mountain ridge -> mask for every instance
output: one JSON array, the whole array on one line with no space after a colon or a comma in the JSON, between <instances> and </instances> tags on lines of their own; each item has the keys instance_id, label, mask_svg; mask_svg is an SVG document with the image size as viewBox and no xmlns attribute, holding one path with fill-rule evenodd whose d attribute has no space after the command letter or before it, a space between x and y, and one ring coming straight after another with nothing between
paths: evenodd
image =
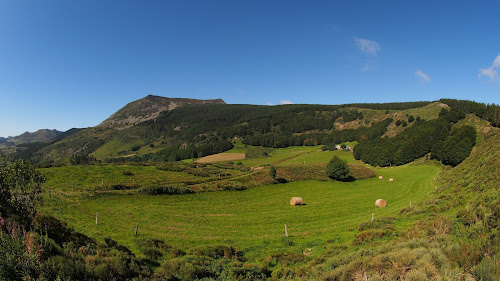
<instances>
[{"instance_id":1,"label":"mountain ridge","mask_svg":"<svg viewBox=\"0 0 500 281\"><path fill-rule=\"evenodd\" d=\"M121 130L148 120L154 119L163 111L169 111L188 104L227 104L221 99L216 99L206 100L187 98L172 98L153 95L149 95L141 99L129 103L113 114L97 126L101 127Z\"/></svg>"},{"instance_id":2,"label":"mountain ridge","mask_svg":"<svg viewBox=\"0 0 500 281\"><path fill-rule=\"evenodd\" d=\"M64 132L54 129L40 129L34 132L29 132L27 131L17 136L10 136L5 138L0 136L0 144L10 142L16 145L27 143L39 142L43 142L47 143L51 141L56 138Z\"/></svg>"}]
</instances>

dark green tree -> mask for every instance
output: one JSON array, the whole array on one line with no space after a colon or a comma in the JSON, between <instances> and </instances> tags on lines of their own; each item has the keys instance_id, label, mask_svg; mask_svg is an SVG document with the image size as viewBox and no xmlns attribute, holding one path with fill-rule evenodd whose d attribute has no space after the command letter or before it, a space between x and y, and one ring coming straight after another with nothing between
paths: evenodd
<instances>
[{"instance_id":1,"label":"dark green tree","mask_svg":"<svg viewBox=\"0 0 500 281\"><path fill-rule=\"evenodd\" d=\"M350 177L350 171L348 166L346 162L338 157L339 156L334 156L329 162L326 169L327 176L331 178L332 179L340 181L345 181L349 179Z\"/></svg>"},{"instance_id":2,"label":"dark green tree","mask_svg":"<svg viewBox=\"0 0 500 281\"><path fill-rule=\"evenodd\" d=\"M271 166L269 172L270 177L273 179L273 180L277 178L277 174L276 169L274 166Z\"/></svg>"}]
</instances>

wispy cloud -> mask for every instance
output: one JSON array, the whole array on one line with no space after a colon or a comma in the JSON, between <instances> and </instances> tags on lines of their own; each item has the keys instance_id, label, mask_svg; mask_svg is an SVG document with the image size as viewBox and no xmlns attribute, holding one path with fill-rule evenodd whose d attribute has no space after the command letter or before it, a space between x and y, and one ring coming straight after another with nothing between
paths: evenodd
<instances>
[{"instance_id":1,"label":"wispy cloud","mask_svg":"<svg viewBox=\"0 0 500 281\"><path fill-rule=\"evenodd\" d=\"M292 104L294 103L288 100L281 100L280 103L281 105L288 104Z\"/></svg>"},{"instance_id":2,"label":"wispy cloud","mask_svg":"<svg viewBox=\"0 0 500 281\"><path fill-rule=\"evenodd\" d=\"M266 105L271 106L272 106L274 105L270 102L266 102Z\"/></svg>"},{"instance_id":3,"label":"wispy cloud","mask_svg":"<svg viewBox=\"0 0 500 281\"><path fill-rule=\"evenodd\" d=\"M500 82L500 78L498 76L498 70L500 67L500 53L495 59L493 63L490 67L481 69L479 71L478 77L484 76L488 77L494 82Z\"/></svg>"},{"instance_id":4,"label":"wispy cloud","mask_svg":"<svg viewBox=\"0 0 500 281\"><path fill-rule=\"evenodd\" d=\"M425 73L421 70L416 70L415 75L417 75L419 78L421 83L424 84L429 83L431 80L430 76Z\"/></svg>"},{"instance_id":5,"label":"wispy cloud","mask_svg":"<svg viewBox=\"0 0 500 281\"><path fill-rule=\"evenodd\" d=\"M364 38L361 38L355 37L354 40L359 49L364 53L368 55L371 55L376 56L379 51L380 51L380 47L378 43L375 41Z\"/></svg>"}]
</instances>

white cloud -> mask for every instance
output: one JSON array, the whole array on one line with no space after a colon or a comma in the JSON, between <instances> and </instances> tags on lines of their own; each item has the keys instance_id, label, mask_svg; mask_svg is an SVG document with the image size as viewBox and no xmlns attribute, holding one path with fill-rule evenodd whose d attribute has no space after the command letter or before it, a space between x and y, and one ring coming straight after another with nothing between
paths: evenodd
<instances>
[{"instance_id":1,"label":"white cloud","mask_svg":"<svg viewBox=\"0 0 500 281\"><path fill-rule=\"evenodd\" d=\"M493 67L497 68L500 67L500 53L495 59L493 65Z\"/></svg>"},{"instance_id":2,"label":"white cloud","mask_svg":"<svg viewBox=\"0 0 500 281\"><path fill-rule=\"evenodd\" d=\"M370 55L376 56L378 51L380 51L380 47L379 44L375 41L363 38L359 38L355 37L354 40L359 49L364 53Z\"/></svg>"},{"instance_id":3,"label":"white cloud","mask_svg":"<svg viewBox=\"0 0 500 281\"><path fill-rule=\"evenodd\" d=\"M488 77L492 80L496 80L497 78L497 70L492 67L488 68L482 69L479 70L479 77L483 76L487 76Z\"/></svg>"},{"instance_id":4,"label":"white cloud","mask_svg":"<svg viewBox=\"0 0 500 281\"><path fill-rule=\"evenodd\" d=\"M424 72L420 70L416 70L415 74L420 78L420 82L423 84L430 82L431 80L430 76L425 73Z\"/></svg>"},{"instance_id":5,"label":"white cloud","mask_svg":"<svg viewBox=\"0 0 500 281\"><path fill-rule=\"evenodd\" d=\"M288 100L281 100L280 103L281 105L288 104L292 104L294 103Z\"/></svg>"},{"instance_id":6,"label":"white cloud","mask_svg":"<svg viewBox=\"0 0 500 281\"><path fill-rule=\"evenodd\" d=\"M266 102L266 105L271 106L272 106L274 105L270 102Z\"/></svg>"},{"instance_id":7,"label":"white cloud","mask_svg":"<svg viewBox=\"0 0 500 281\"><path fill-rule=\"evenodd\" d=\"M498 70L500 67L500 53L495 59L493 63L490 67L481 69L479 71L478 77L484 76L488 77L493 81L499 81L500 83L500 79L498 76Z\"/></svg>"}]
</instances>

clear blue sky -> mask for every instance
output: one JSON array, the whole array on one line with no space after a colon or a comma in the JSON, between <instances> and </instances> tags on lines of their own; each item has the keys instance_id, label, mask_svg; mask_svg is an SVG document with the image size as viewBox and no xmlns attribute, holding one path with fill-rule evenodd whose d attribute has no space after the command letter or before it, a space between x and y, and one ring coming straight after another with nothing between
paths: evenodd
<instances>
[{"instance_id":1,"label":"clear blue sky","mask_svg":"<svg viewBox=\"0 0 500 281\"><path fill-rule=\"evenodd\" d=\"M228 103L263 104L297 103L328 104L430 100L445 98L467 99L488 103L500 103L500 1L276 1L270 0L190 1L60 0L0 0L0 136L14 135L43 128L66 130L73 127L95 126L126 104L150 94L171 97L185 97L203 99L221 98Z\"/></svg>"}]
</instances>

